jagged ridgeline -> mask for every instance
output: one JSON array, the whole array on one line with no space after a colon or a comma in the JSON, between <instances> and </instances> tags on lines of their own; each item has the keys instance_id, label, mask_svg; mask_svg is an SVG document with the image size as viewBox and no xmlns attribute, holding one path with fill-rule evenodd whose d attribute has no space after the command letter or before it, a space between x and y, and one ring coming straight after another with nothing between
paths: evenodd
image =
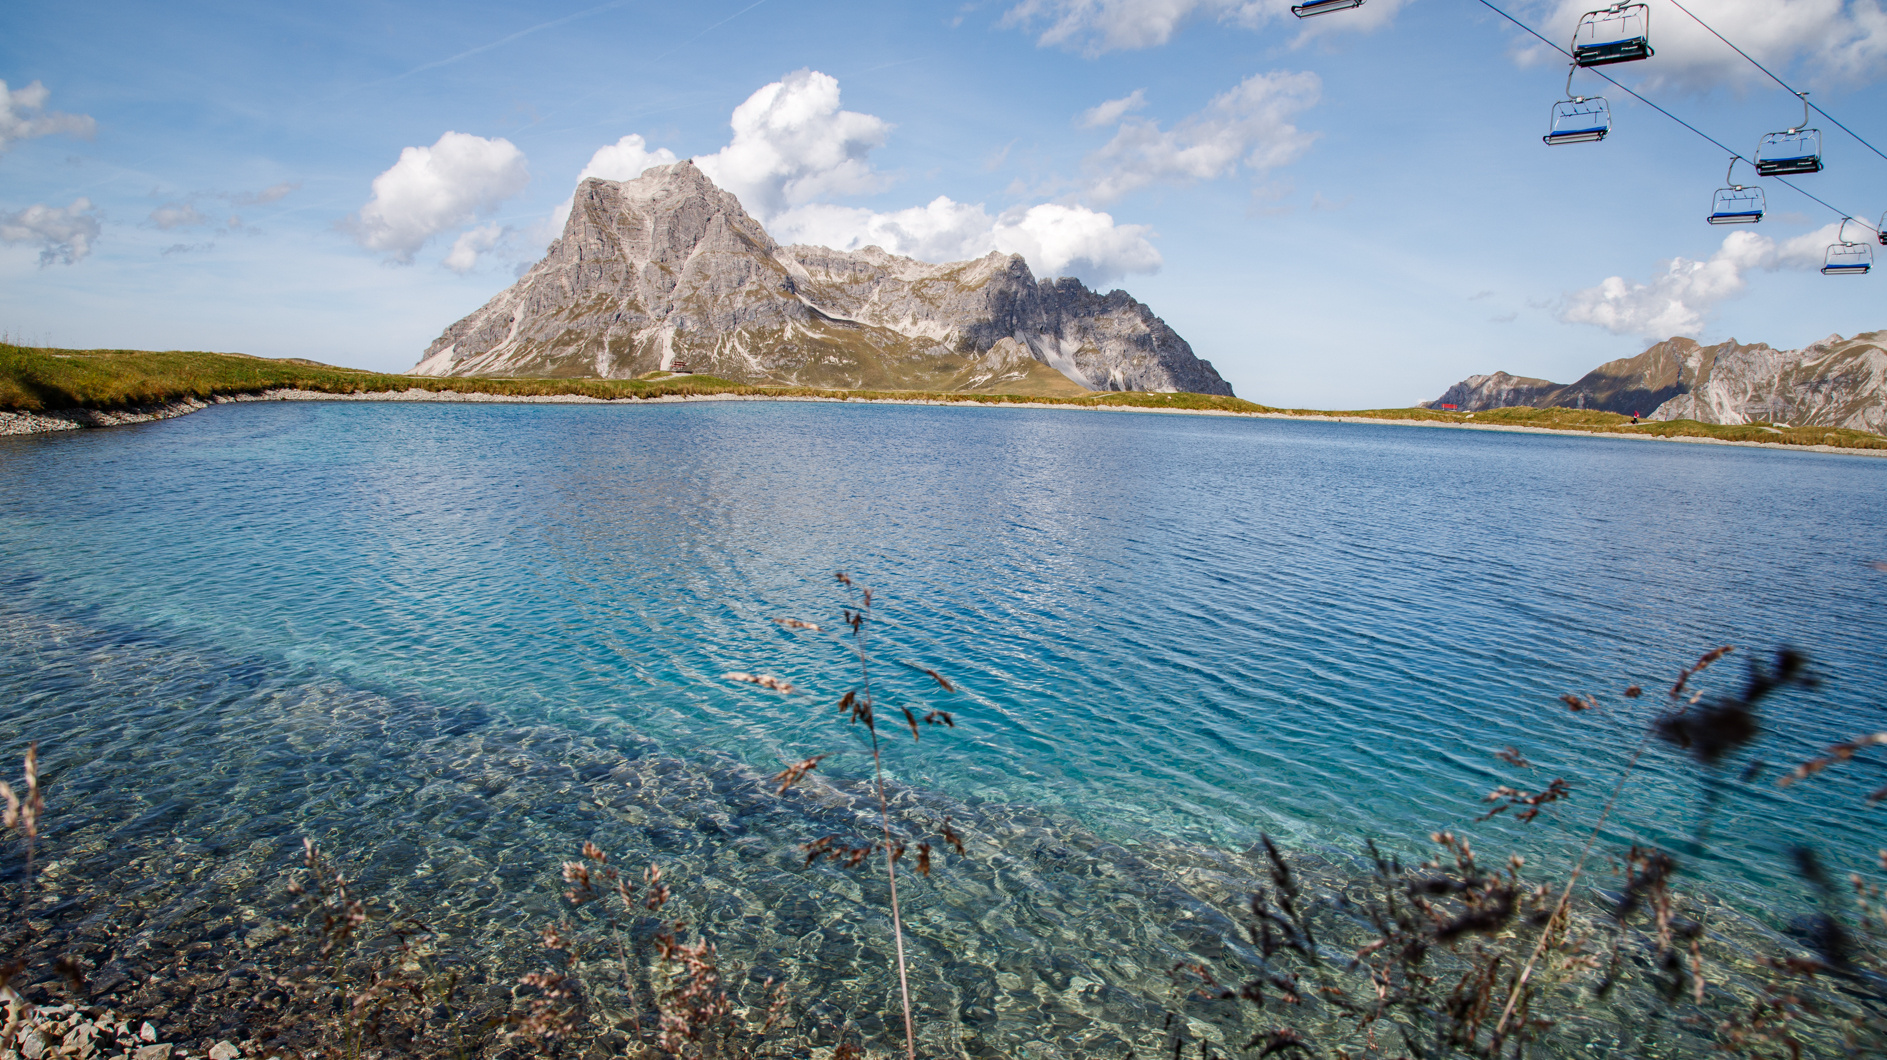
<instances>
[{"instance_id":1,"label":"jagged ridgeline","mask_svg":"<svg viewBox=\"0 0 1887 1060\"><path fill-rule=\"evenodd\" d=\"M691 161L650 169L633 181L586 180L578 187L564 233L520 280L446 331L429 347L414 373L436 375L629 378L684 362L693 370L741 382L880 390L983 391L1067 396L1091 390L1184 391L1231 396L1233 389L1166 324L1122 290L1100 295L1073 278L1037 280L1021 256L993 253L977 260L939 265L896 256L871 246L856 252L777 244L732 194L718 188Z\"/></svg>"},{"instance_id":2,"label":"jagged ridgeline","mask_svg":"<svg viewBox=\"0 0 1887 1060\"><path fill-rule=\"evenodd\" d=\"M1499 372L1472 376L1453 386L1426 407L1451 405L1467 412L1513 406L1583 408L1664 420L1686 419L1728 425L1773 422L1887 433L1887 331L1874 331L1844 339L1837 334L1798 350L1777 350L1765 344L1743 345L1733 340L1707 347L1682 337L1657 343L1641 354L1603 364L1571 385Z\"/></svg>"}]
</instances>

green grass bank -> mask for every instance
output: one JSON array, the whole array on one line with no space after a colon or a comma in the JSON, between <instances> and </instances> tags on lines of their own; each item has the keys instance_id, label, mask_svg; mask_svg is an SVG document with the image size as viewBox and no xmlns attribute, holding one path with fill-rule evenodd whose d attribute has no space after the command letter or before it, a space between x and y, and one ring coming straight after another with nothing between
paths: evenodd
<instances>
[{"instance_id":1,"label":"green grass bank","mask_svg":"<svg viewBox=\"0 0 1887 1060\"><path fill-rule=\"evenodd\" d=\"M1171 394L1106 392L1074 398L973 392L873 391L750 385L702 375L642 379L433 378L362 371L297 359L279 360L209 352L45 349L0 344L0 412L45 413L79 409L113 411L289 388L335 394L397 392L415 389L524 398L575 395L607 400L729 395L1135 408L1431 423L1478 427L1519 427L1666 438L1697 438L1778 445L1887 450L1887 437L1850 429L1772 426L1767 424L1717 425L1688 420L1632 423L1629 417L1608 412L1518 407L1471 413L1416 408L1346 411L1275 408L1236 398L1188 393Z\"/></svg>"}]
</instances>

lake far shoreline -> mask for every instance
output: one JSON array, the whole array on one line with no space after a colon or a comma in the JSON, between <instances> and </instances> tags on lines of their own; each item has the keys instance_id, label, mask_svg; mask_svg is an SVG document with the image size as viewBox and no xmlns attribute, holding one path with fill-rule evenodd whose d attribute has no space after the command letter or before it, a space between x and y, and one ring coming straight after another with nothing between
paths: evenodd
<instances>
[{"instance_id":1,"label":"lake far shoreline","mask_svg":"<svg viewBox=\"0 0 1887 1060\"><path fill-rule=\"evenodd\" d=\"M522 395L413 388L405 390L341 393L284 387L247 394L223 394L204 399L191 398L118 410L70 409L51 411L0 411L0 437L30 435L160 421L186 415L215 405L279 401L411 402L430 403L633 405L697 402L778 402L883 404L916 406L1037 409L1084 412L1144 413L1360 424L1719 445L1887 459L1887 450L1824 445L1807 445L1692 436L1639 434L1496 423L1475 423L1292 411L1236 411L1220 409L1163 408L1140 405L1097 405L1023 400L995 401L986 399L835 396L796 394L668 394L646 397L599 398L581 394Z\"/></svg>"}]
</instances>

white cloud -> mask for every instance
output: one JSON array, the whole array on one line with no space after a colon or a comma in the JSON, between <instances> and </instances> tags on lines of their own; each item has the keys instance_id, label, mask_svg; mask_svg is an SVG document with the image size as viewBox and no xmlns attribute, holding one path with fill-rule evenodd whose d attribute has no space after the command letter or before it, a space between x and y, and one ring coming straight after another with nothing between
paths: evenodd
<instances>
[{"instance_id":1,"label":"white cloud","mask_svg":"<svg viewBox=\"0 0 1887 1060\"><path fill-rule=\"evenodd\" d=\"M1077 206L1041 204L992 217L982 205L959 203L941 196L924 206L889 213L825 204L810 204L783 213L772 227L777 239L848 250L875 245L892 253L935 262L959 261L979 257L993 251L1022 254L1037 274L1075 276L1092 285L1105 284L1128 274L1157 272L1163 258L1149 240L1149 227L1117 224L1109 214Z\"/></svg>"},{"instance_id":2,"label":"white cloud","mask_svg":"<svg viewBox=\"0 0 1887 1060\"><path fill-rule=\"evenodd\" d=\"M40 248L39 264L43 267L56 263L74 264L88 256L94 241L100 236L101 226L93 206L87 198L80 198L64 208L35 204L12 214L0 214L0 244L37 244Z\"/></svg>"},{"instance_id":3,"label":"white cloud","mask_svg":"<svg viewBox=\"0 0 1887 1060\"><path fill-rule=\"evenodd\" d=\"M0 153L4 153L12 144L22 140L63 133L90 138L96 131L96 122L89 116L44 111L44 103L51 93L37 80L20 89L9 91L5 82L0 79Z\"/></svg>"},{"instance_id":4,"label":"white cloud","mask_svg":"<svg viewBox=\"0 0 1887 1060\"><path fill-rule=\"evenodd\" d=\"M597 178L613 181L626 181L636 179L647 169L655 166L673 164L680 159L666 147L650 151L643 137L636 134L622 136L616 143L597 149L574 182L580 185L584 179ZM548 242L561 234L573 206L573 197L567 197L552 211L546 231L538 242Z\"/></svg>"},{"instance_id":5,"label":"white cloud","mask_svg":"<svg viewBox=\"0 0 1887 1060\"><path fill-rule=\"evenodd\" d=\"M1162 266L1162 257L1146 238L1151 229L1141 225L1117 225L1109 214L1082 207L1051 204L1032 206L1018 218L998 223L993 233L997 249L1009 253L1021 253L1040 274L1076 276L1097 287L1129 273L1152 273Z\"/></svg>"},{"instance_id":6,"label":"white cloud","mask_svg":"<svg viewBox=\"0 0 1887 1060\"><path fill-rule=\"evenodd\" d=\"M1879 0L1686 0L1685 6L1763 64L1787 76L1803 77L1810 85L1865 82L1887 76L1887 14ZM1656 60L1643 66L1648 86L1667 85L1690 91L1703 91L1722 85L1744 86L1768 82L1763 74L1679 10L1668 5L1653 5L1650 36ZM1535 6L1551 13L1535 25L1549 38L1569 45L1581 14L1600 6L1585 0L1536 0ZM1561 55L1530 41L1519 53L1524 61L1563 63ZM1781 102L1775 117L1788 118L1789 104Z\"/></svg>"},{"instance_id":7,"label":"white cloud","mask_svg":"<svg viewBox=\"0 0 1887 1060\"><path fill-rule=\"evenodd\" d=\"M409 265L418 250L437 234L467 223L523 189L530 179L523 152L504 138L491 139L448 131L431 147L404 147L398 162L373 180L373 198L343 224L363 247L384 253L390 260Z\"/></svg>"},{"instance_id":8,"label":"white cloud","mask_svg":"<svg viewBox=\"0 0 1887 1060\"><path fill-rule=\"evenodd\" d=\"M1185 23L1206 18L1255 30L1271 22L1296 23L1302 28L1296 44L1329 32L1370 31L1392 20L1405 0L1371 0L1362 8L1300 22L1289 12L1294 0L1023 0L1004 14L1004 26L1035 26L1047 23L1037 40L1038 45L1068 48L1093 57L1110 51L1142 49L1166 44Z\"/></svg>"},{"instance_id":9,"label":"white cloud","mask_svg":"<svg viewBox=\"0 0 1887 1060\"><path fill-rule=\"evenodd\" d=\"M1212 179L1230 173L1242 163L1258 173L1292 162L1307 150L1318 134L1304 132L1291 123L1291 118L1317 103L1322 83L1313 72L1287 73L1282 71L1254 75L1211 101L1205 109L1180 121L1172 130L1163 130L1155 120L1126 118L1111 141L1083 161L1091 175L1090 192L1102 203L1154 182Z\"/></svg>"},{"instance_id":10,"label":"white cloud","mask_svg":"<svg viewBox=\"0 0 1887 1060\"><path fill-rule=\"evenodd\" d=\"M1116 123L1127 113L1141 109L1145 106L1145 89L1137 89L1128 96L1104 102L1083 112L1076 123L1082 128L1098 128Z\"/></svg>"},{"instance_id":11,"label":"white cloud","mask_svg":"<svg viewBox=\"0 0 1887 1060\"><path fill-rule=\"evenodd\" d=\"M866 155L884 142L892 126L872 115L841 110L838 81L826 74L804 68L758 90L734 110L731 121L733 140L716 154L697 157L694 161L718 186L735 194L746 210L764 223L788 209L832 195L863 194L881 190L888 182L871 169Z\"/></svg>"},{"instance_id":12,"label":"white cloud","mask_svg":"<svg viewBox=\"0 0 1887 1060\"><path fill-rule=\"evenodd\" d=\"M810 204L790 210L776 218L770 232L786 243L805 243L848 250L874 245L893 253L934 262L949 262L979 257L996 248L993 236L995 221L981 205L963 204L941 195L927 205L888 213L828 204Z\"/></svg>"},{"instance_id":13,"label":"white cloud","mask_svg":"<svg viewBox=\"0 0 1887 1060\"><path fill-rule=\"evenodd\" d=\"M883 143L892 126L876 116L841 110L838 81L818 71L800 70L756 91L732 112L733 140L720 151L694 160L716 185L728 191L782 243L805 243L850 251L874 245L892 253L933 262L965 261L994 251L1023 254L1038 275L1073 275L1096 285L1130 273L1156 271L1162 263L1145 226L1116 224L1112 216L1077 205L1040 204L992 216L982 204L961 203L940 195L925 205L887 212L825 201L832 197L877 192L889 182L869 166L869 151ZM632 135L598 151L579 178L632 179L648 167L676 161L666 149L651 151L642 137ZM1113 108L1110 120L1117 120L1142 98L1137 94L1095 109ZM456 245L447 263L476 261L474 243L462 254ZM560 229L569 207L566 202L554 219Z\"/></svg>"},{"instance_id":14,"label":"white cloud","mask_svg":"<svg viewBox=\"0 0 1887 1060\"><path fill-rule=\"evenodd\" d=\"M505 231L503 227L495 223L489 223L463 232L456 240L442 263L446 268L461 275L468 273L476 266L479 256L497 246Z\"/></svg>"},{"instance_id":15,"label":"white cloud","mask_svg":"<svg viewBox=\"0 0 1887 1060\"><path fill-rule=\"evenodd\" d=\"M1705 329L1705 316L1717 303L1740 294L1747 285L1745 274L1753 269L1819 268L1827 247L1838 240L1839 223L1781 242L1745 229L1729 234L1709 260L1699 261L1678 257L1666 261L1663 272L1645 284L1614 275L1595 286L1567 295L1557 315L1564 322L1597 325L1615 333L1658 339L1679 335L1697 336Z\"/></svg>"}]
</instances>

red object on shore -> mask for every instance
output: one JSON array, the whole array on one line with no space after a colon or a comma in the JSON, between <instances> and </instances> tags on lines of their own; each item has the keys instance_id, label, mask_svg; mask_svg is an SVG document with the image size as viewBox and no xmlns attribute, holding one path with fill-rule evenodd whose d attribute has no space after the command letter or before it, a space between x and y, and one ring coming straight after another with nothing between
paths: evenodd
<instances>
[{"instance_id":1,"label":"red object on shore","mask_svg":"<svg viewBox=\"0 0 1887 1060\"><path fill-rule=\"evenodd\" d=\"M1446 403L1438 405L1441 409L1452 410L1458 410L1458 406L1453 404L1444 404Z\"/></svg>"}]
</instances>

